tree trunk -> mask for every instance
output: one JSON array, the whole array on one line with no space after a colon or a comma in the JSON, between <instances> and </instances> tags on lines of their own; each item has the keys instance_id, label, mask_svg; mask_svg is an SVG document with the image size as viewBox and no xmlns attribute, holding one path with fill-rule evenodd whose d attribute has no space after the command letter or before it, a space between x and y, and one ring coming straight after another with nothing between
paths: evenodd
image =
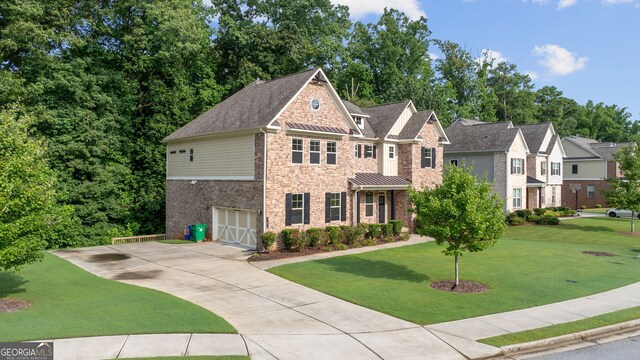
<instances>
[{"instance_id":1,"label":"tree trunk","mask_svg":"<svg viewBox=\"0 0 640 360\"><path fill-rule=\"evenodd\" d=\"M452 288L453 289L454 289L458 286L459 282L459 256L457 253L455 256L455 277L454 284Z\"/></svg>"},{"instance_id":2,"label":"tree trunk","mask_svg":"<svg viewBox=\"0 0 640 360\"><path fill-rule=\"evenodd\" d=\"M632 211L631 224L631 233L634 233L635 231L635 225L634 220L635 222L635 213L636 212Z\"/></svg>"}]
</instances>

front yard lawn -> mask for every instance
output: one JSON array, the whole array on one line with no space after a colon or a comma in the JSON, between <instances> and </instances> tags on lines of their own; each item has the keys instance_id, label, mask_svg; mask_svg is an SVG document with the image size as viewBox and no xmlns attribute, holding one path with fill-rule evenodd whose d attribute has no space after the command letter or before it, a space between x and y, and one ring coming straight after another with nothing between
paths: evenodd
<instances>
[{"instance_id":1,"label":"front yard lawn","mask_svg":"<svg viewBox=\"0 0 640 360\"><path fill-rule=\"evenodd\" d=\"M64 260L47 253L43 262L25 266L21 272L0 272L0 298L10 298L24 300L32 303L29 308L19 311L0 314L0 341L13 341L127 334L162 333L236 333L235 329L223 319L203 308L182 299L157 291L104 279L91 274Z\"/></svg>"},{"instance_id":2,"label":"front yard lawn","mask_svg":"<svg viewBox=\"0 0 640 360\"><path fill-rule=\"evenodd\" d=\"M398 248L281 266L268 270L279 276L357 304L419 324L430 324L525 308L585 296L640 281L640 237L626 235L629 220L602 218L579 218L564 221L559 226L526 226L510 227L506 235L493 247L480 253L465 253L460 260L461 279L481 282L488 287L487 293L467 294L440 292L429 287L430 282L453 278L453 258L441 254L443 248L432 242ZM586 255L583 251L613 252L614 257Z\"/></svg>"}]
</instances>

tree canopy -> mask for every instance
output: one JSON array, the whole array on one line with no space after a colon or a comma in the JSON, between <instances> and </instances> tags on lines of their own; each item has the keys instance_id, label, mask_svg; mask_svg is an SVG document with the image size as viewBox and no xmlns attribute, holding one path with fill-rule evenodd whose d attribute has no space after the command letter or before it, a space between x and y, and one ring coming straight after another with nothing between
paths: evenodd
<instances>
[{"instance_id":1,"label":"tree canopy","mask_svg":"<svg viewBox=\"0 0 640 360\"><path fill-rule=\"evenodd\" d=\"M632 211L631 222L631 233L635 232L635 216L640 213L640 155L638 152L637 145L626 146L615 153L614 157L617 162L623 178L611 178L607 179L611 189L604 191L608 205L616 208L630 210Z\"/></svg>"}]
</instances>

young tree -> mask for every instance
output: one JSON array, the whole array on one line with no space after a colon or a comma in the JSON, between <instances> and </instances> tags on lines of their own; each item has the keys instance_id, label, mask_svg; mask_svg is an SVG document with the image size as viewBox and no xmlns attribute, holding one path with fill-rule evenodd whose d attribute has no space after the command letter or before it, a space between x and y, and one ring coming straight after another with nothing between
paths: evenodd
<instances>
[{"instance_id":1,"label":"young tree","mask_svg":"<svg viewBox=\"0 0 640 360\"><path fill-rule=\"evenodd\" d=\"M640 155L637 151L637 146L633 145L621 148L614 156L615 159L619 164L620 169L623 175L623 179L613 178L608 179L610 186L610 190L604 191L608 204L613 207L618 208L627 209L632 211L631 222L631 233L635 232L635 221L636 214L640 213Z\"/></svg>"},{"instance_id":2,"label":"young tree","mask_svg":"<svg viewBox=\"0 0 640 360\"><path fill-rule=\"evenodd\" d=\"M411 190L410 196L414 206L413 210L417 216L417 234L432 236L438 245L447 244L446 249L442 251L446 255L455 257L455 277L454 288L459 284L459 258L465 251L478 252L494 245L497 240L506 231L506 224L504 212L504 202L493 191L491 184L484 179L480 180L471 174L471 168L464 165L458 167L449 165L445 169L445 174L443 183L434 189L427 189L420 191Z\"/></svg>"}]
</instances>

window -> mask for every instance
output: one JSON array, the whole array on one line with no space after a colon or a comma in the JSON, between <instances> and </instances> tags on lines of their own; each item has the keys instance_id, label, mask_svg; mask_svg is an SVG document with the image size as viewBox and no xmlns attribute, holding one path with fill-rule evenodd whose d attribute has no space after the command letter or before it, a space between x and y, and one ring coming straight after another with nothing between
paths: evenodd
<instances>
[{"instance_id":1,"label":"window","mask_svg":"<svg viewBox=\"0 0 640 360\"><path fill-rule=\"evenodd\" d=\"M552 187L552 194L551 201L551 205L555 205L556 203L556 187Z\"/></svg>"},{"instance_id":2,"label":"window","mask_svg":"<svg viewBox=\"0 0 640 360\"><path fill-rule=\"evenodd\" d=\"M364 123L362 118L360 117L354 117L354 120L356 124L357 124L360 129L364 129Z\"/></svg>"},{"instance_id":3,"label":"window","mask_svg":"<svg viewBox=\"0 0 640 360\"><path fill-rule=\"evenodd\" d=\"M190 149L189 152L189 161L192 162L194 161L194 153L193 149Z\"/></svg>"},{"instance_id":4,"label":"window","mask_svg":"<svg viewBox=\"0 0 640 360\"><path fill-rule=\"evenodd\" d=\"M520 208L522 204L522 189L520 188L517 188L513 189L513 207L516 208Z\"/></svg>"},{"instance_id":5,"label":"window","mask_svg":"<svg viewBox=\"0 0 640 360\"><path fill-rule=\"evenodd\" d=\"M341 210L341 193L331 193L330 208L330 221L339 221L341 220L340 216Z\"/></svg>"},{"instance_id":6,"label":"window","mask_svg":"<svg viewBox=\"0 0 640 360\"><path fill-rule=\"evenodd\" d=\"M320 140L310 140L310 151L309 149L310 156L309 160L311 164L320 164Z\"/></svg>"},{"instance_id":7,"label":"window","mask_svg":"<svg viewBox=\"0 0 640 360\"><path fill-rule=\"evenodd\" d=\"M541 201L540 207L544 207L545 203L545 197L546 189L544 188L540 188L540 203Z\"/></svg>"},{"instance_id":8,"label":"window","mask_svg":"<svg viewBox=\"0 0 640 360\"><path fill-rule=\"evenodd\" d=\"M389 146L388 151L389 151L388 154L389 159L394 159L395 155L395 147L396 146L393 145Z\"/></svg>"},{"instance_id":9,"label":"window","mask_svg":"<svg viewBox=\"0 0 640 360\"><path fill-rule=\"evenodd\" d=\"M421 153L422 151L421 167L424 168L435 168L435 155L436 149L434 148L430 148L422 147Z\"/></svg>"},{"instance_id":10,"label":"window","mask_svg":"<svg viewBox=\"0 0 640 360\"><path fill-rule=\"evenodd\" d=\"M312 99L311 102L311 106L313 110L318 110L320 106L320 103L318 99Z\"/></svg>"},{"instance_id":11,"label":"window","mask_svg":"<svg viewBox=\"0 0 640 360\"><path fill-rule=\"evenodd\" d=\"M367 158L373 157L373 146L371 145L365 145L364 148L364 157Z\"/></svg>"},{"instance_id":12,"label":"window","mask_svg":"<svg viewBox=\"0 0 640 360\"><path fill-rule=\"evenodd\" d=\"M331 164L335 165L336 164L337 152L337 145L335 141L327 141L327 149L326 160L327 164Z\"/></svg>"},{"instance_id":13,"label":"window","mask_svg":"<svg viewBox=\"0 0 640 360\"><path fill-rule=\"evenodd\" d=\"M544 161L542 162L541 163L541 175L546 175L547 171L547 163L548 162Z\"/></svg>"},{"instance_id":14,"label":"window","mask_svg":"<svg viewBox=\"0 0 640 360\"><path fill-rule=\"evenodd\" d=\"M291 213L291 225L299 224L303 224L304 220L304 207L303 194L302 193L298 194L292 194Z\"/></svg>"},{"instance_id":15,"label":"window","mask_svg":"<svg viewBox=\"0 0 640 360\"><path fill-rule=\"evenodd\" d=\"M171 153L169 154L175 154L178 152L174 150L169 152Z\"/></svg>"},{"instance_id":16,"label":"window","mask_svg":"<svg viewBox=\"0 0 640 360\"><path fill-rule=\"evenodd\" d=\"M182 149L178 151L180 152L178 153L186 153L186 150Z\"/></svg>"},{"instance_id":17,"label":"window","mask_svg":"<svg viewBox=\"0 0 640 360\"><path fill-rule=\"evenodd\" d=\"M452 159L451 161L450 159L450 164L456 167L458 166L458 160L456 159Z\"/></svg>"},{"instance_id":18,"label":"window","mask_svg":"<svg viewBox=\"0 0 640 360\"><path fill-rule=\"evenodd\" d=\"M523 170L523 159L518 158L514 158L512 159L511 160L511 174L514 174L521 175L524 173Z\"/></svg>"},{"instance_id":19,"label":"window","mask_svg":"<svg viewBox=\"0 0 640 360\"><path fill-rule=\"evenodd\" d=\"M359 146L358 144L354 144L354 157L357 158L359 157Z\"/></svg>"},{"instance_id":20,"label":"window","mask_svg":"<svg viewBox=\"0 0 640 360\"><path fill-rule=\"evenodd\" d=\"M303 139L293 138L292 141L292 163L297 163L301 164L303 161L303 143L304 145Z\"/></svg>"},{"instance_id":21,"label":"window","mask_svg":"<svg viewBox=\"0 0 640 360\"><path fill-rule=\"evenodd\" d=\"M553 176L557 176L561 175L560 167L560 163L558 162L551 162L551 175Z\"/></svg>"},{"instance_id":22,"label":"window","mask_svg":"<svg viewBox=\"0 0 640 360\"><path fill-rule=\"evenodd\" d=\"M588 185L587 188L587 198L595 198L595 187L592 185Z\"/></svg>"},{"instance_id":23,"label":"window","mask_svg":"<svg viewBox=\"0 0 640 360\"><path fill-rule=\"evenodd\" d=\"M578 174L578 164L572 164L572 174Z\"/></svg>"},{"instance_id":24,"label":"window","mask_svg":"<svg viewBox=\"0 0 640 360\"><path fill-rule=\"evenodd\" d=\"M373 216L374 208L374 196L373 192L367 192L365 195L365 217L369 217Z\"/></svg>"}]
</instances>

